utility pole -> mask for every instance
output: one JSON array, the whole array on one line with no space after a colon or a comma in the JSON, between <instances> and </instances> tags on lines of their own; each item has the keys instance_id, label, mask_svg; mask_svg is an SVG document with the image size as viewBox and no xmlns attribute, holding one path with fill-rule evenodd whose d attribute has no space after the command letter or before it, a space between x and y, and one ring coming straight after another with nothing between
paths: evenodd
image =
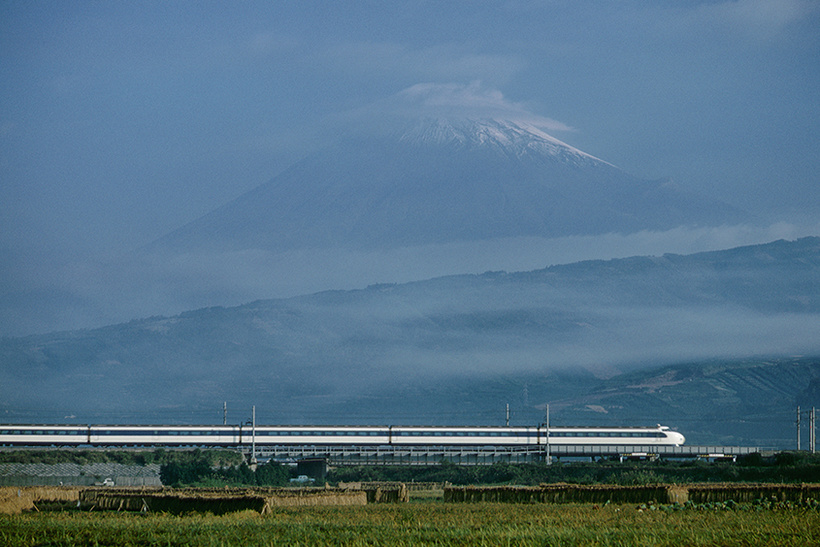
<instances>
[{"instance_id":1,"label":"utility pole","mask_svg":"<svg viewBox=\"0 0 820 547\"><path fill-rule=\"evenodd\" d=\"M509 403L507 403L506 406L506 420L505 424L508 428L510 424L510 414Z\"/></svg>"},{"instance_id":2,"label":"utility pole","mask_svg":"<svg viewBox=\"0 0 820 547\"><path fill-rule=\"evenodd\" d=\"M547 465L551 465L550 440L550 426L549 409L549 405L547 402L545 409L546 438L546 461Z\"/></svg>"},{"instance_id":3,"label":"utility pole","mask_svg":"<svg viewBox=\"0 0 820 547\"><path fill-rule=\"evenodd\" d=\"M252 447L251 460L251 464L256 464L257 462L255 455L255 425L256 421L255 416L255 404L252 407Z\"/></svg>"},{"instance_id":4,"label":"utility pole","mask_svg":"<svg viewBox=\"0 0 820 547\"><path fill-rule=\"evenodd\" d=\"M801 433L800 429L801 423L801 415L800 406L797 406L797 417L796 421L797 433L797 451L801 451Z\"/></svg>"},{"instance_id":5,"label":"utility pole","mask_svg":"<svg viewBox=\"0 0 820 547\"><path fill-rule=\"evenodd\" d=\"M797 418L796 422L797 430L797 450L801 451L801 426L802 414L807 414L809 419L809 437L807 450L813 454L816 450L816 409L814 406L809 410L802 411L798 405L797 410Z\"/></svg>"},{"instance_id":6,"label":"utility pole","mask_svg":"<svg viewBox=\"0 0 820 547\"><path fill-rule=\"evenodd\" d=\"M227 425L227 401L223 402L223 425Z\"/></svg>"}]
</instances>

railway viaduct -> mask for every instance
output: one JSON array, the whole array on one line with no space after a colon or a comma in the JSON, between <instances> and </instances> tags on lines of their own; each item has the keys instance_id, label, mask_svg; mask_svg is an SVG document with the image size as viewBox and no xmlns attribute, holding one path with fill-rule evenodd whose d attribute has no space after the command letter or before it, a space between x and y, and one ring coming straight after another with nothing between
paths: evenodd
<instances>
[{"instance_id":1,"label":"railway viaduct","mask_svg":"<svg viewBox=\"0 0 820 547\"><path fill-rule=\"evenodd\" d=\"M560 458L681 459L733 460L739 456L759 452L761 448L734 446L646 446L592 445L579 445L553 445L546 451L544 446L534 447L462 446L323 446L315 445L293 446L256 446L255 454L251 454L251 447L246 446L242 449L249 457L284 462L293 462L322 459L333 465L435 465L445 461L461 465L489 465L495 463L525 463L548 462Z\"/></svg>"}]
</instances>

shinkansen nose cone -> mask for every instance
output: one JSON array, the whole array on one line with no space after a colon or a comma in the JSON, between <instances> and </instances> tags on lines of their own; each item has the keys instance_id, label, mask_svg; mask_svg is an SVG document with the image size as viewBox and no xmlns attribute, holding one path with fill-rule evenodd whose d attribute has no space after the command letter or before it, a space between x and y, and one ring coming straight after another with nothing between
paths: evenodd
<instances>
[{"instance_id":1,"label":"shinkansen nose cone","mask_svg":"<svg viewBox=\"0 0 820 547\"><path fill-rule=\"evenodd\" d=\"M685 439L684 435L673 431L668 432L669 439L673 442L674 445L679 446L685 444Z\"/></svg>"}]
</instances>

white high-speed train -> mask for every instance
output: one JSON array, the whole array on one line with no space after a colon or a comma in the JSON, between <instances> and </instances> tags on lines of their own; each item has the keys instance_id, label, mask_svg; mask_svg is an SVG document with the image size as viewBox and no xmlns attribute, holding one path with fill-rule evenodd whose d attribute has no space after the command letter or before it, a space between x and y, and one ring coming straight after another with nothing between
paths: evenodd
<instances>
[{"instance_id":1,"label":"white high-speed train","mask_svg":"<svg viewBox=\"0 0 820 547\"><path fill-rule=\"evenodd\" d=\"M283 446L287 445L314 446L483 446L530 447L554 445L679 446L685 442L684 436L664 426L646 427L550 427L548 435L546 426L528 427L351 426L257 426L253 429L248 426L90 425L0 425L0 446L235 446L255 444L259 446Z\"/></svg>"}]
</instances>

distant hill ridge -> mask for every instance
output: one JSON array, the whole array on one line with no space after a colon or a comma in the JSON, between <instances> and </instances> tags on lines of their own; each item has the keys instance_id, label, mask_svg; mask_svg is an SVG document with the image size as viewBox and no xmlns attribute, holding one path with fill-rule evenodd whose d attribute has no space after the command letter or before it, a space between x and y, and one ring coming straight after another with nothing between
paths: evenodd
<instances>
[{"instance_id":1,"label":"distant hill ridge","mask_svg":"<svg viewBox=\"0 0 820 547\"><path fill-rule=\"evenodd\" d=\"M287 299L261 300L230 308L204 308L169 317L154 317L96 329L0 340L0 411L5 417L52 422L71 415L84 422L220 422L223 400L232 408L257 406L262 421L269 423L497 423L499 409L510 402L524 424L539 421L545 403L556 403L554 419L580 424L592 417L621 423L647 420L653 424L687 408L687 420L697 420L700 439L726 434L701 417L719 410L723 421L739 420L744 410L768 397L773 401L772 432L798 399L806 404L818 395L819 368L811 356L820 354L820 237L812 237L705 253L580 262L525 272L451 276L404 284L383 284L352 291L329 291ZM660 367L701 366L697 363L732 363L753 361L720 378L726 387L710 406L699 390L687 391L686 386L715 385L716 379ZM738 387L746 381L755 389Z\"/></svg>"}]
</instances>

